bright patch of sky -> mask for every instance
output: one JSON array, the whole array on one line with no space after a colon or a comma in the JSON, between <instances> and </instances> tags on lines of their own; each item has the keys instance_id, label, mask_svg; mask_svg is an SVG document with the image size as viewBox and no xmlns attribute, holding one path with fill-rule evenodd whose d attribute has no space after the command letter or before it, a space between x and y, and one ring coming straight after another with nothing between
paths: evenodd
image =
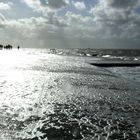
<instances>
[{"instance_id":1,"label":"bright patch of sky","mask_svg":"<svg viewBox=\"0 0 140 140\"><path fill-rule=\"evenodd\" d=\"M48 0L44 0L46 4L49 4Z\"/></svg>"},{"instance_id":2,"label":"bright patch of sky","mask_svg":"<svg viewBox=\"0 0 140 140\"><path fill-rule=\"evenodd\" d=\"M4 11L0 11L0 13L1 13L8 19L19 19L24 18L37 17L43 15L41 14L36 12L30 8L24 3L19 0L18 1L12 0L10 0L11 3L13 3L13 5L11 5L11 10ZM6 3L5 1L9 2L10 1L8 0L3 1Z\"/></svg>"}]
</instances>

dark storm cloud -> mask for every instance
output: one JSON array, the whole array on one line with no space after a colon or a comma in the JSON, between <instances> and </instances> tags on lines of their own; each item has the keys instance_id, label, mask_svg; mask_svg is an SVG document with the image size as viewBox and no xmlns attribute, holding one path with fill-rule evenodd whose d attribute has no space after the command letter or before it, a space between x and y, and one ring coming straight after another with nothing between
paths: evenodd
<instances>
[{"instance_id":1,"label":"dark storm cloud","mask_svg":"<svg viewBox=\"0 0 140 140\"><path fill-rule=\"evenodd\" d=\"M136 5L138 1L139 0L107 0L109 5L116 8L127 8L131 7L136 6Z\"/></svg>"},{"instance_id":2,"label":"dark storm cloud","mask_svg":"<svg viewBox=\"0 0 140 140\"><path fill-rule=\"evenodd\" d=\"M49 4L50 7L53 8L57 9L63 7L67 5L67 4L66 0L56 0L58 1L54 0L48 0Z\"/></svg>"},{"instance_id":3,"label":"dark storm cloud","mask_svg":"<svg viewBox=\"0 0 140 140\"><path fill-rule=\"evenodd\" d=\"M67 5L68 3L67 2L69 1L65 0L40 0L41 4L44 6L49 6L50 8L57 9L61 8Z\"/></svg>"}]
</instances>

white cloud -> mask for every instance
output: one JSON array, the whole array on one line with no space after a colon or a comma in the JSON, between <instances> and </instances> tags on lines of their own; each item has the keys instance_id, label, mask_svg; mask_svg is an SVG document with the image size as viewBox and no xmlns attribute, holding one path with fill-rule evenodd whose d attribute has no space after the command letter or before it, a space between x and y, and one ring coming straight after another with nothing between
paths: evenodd
<instances>
[{"instance_id":1,"label":"white cloud","mask_svg":"<svg viewBox=\"0 0 140 140\"><path fill-rule=\"evenodd\" d=\"M10 10L12 5L14 4L10 2L7 3L1 2L0 2L0 10Z\"/></svg>"},{"instance_id":2,"label":"white cloud","mask_svg":"<svg viewBox=\"0 0 140 140\"><path fill-rule=\"evenodd\" d=\"M85 10L86 8L85 4L83 3L85 2L79 1L74 2L76 1L72 1L72 3L76 9L81 10Z\"/></svg>"}]
</instances>

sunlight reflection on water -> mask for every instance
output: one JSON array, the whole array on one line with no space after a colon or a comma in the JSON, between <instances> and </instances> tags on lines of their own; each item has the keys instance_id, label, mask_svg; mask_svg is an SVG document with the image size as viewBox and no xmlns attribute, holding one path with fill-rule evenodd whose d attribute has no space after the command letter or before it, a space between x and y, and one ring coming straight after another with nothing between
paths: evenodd
<instances>
[{"instance_id":1,"label":"sunlight reflection on water","mask_svg":"<svg viewBox=\"0 0 140 140\"><path fill-rule=\"evenodd\" d=\"M38 98L42 95L39 93L44 91L41 90L44 81L42 80L41 79L41 72L37 72L37 73L30 70L24 71L28 67L35 64L38 59L38 58L32 51L33 55L29 54L30 50L28 53L25 51L17 51L15 50L11 51L7 50L9 51L1 51L0 54L0 68L1 66L0 73L0 99L0 107L3 108L3 107L9 110L12 114L16 113L19 114L18 118L22 119L22 120L33 113L32 106L36 103L40 102L40 98ZM46 79L48 79L47 76ZM46 57L47 59L47 54Z\"/></svg>"}]
</instances>

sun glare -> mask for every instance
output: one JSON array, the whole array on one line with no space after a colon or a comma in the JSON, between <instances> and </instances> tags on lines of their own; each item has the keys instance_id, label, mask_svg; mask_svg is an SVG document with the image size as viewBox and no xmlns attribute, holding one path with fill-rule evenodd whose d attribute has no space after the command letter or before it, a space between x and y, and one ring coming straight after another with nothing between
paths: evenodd
<instances>
[{"instance_id":1,"label":"sun glare","mask_svg":"<svg viewBox=\"0 0 140 140\"><path fill-rule=\"evenodd\" d=\"M11 67L19 63L19 61L21 58L21 57L17 52L9 51L4 51L0 52L0 65L6 66L7 67Z\"/></svg>"},{"instance_id":2,"label":"sun glare","mask_svg":"<svg viewBox=\"0 0 140 140\"><path fill-rule=\"evenodd\" d=\"M3 50L1 51L0 52L0 64L1 70L4 69L11 70L24 65L25 64L29 64L27 63L32 62L32 58L30 58L28 54L27 55L24 51L12 50L13 51L7 50Z\"/></svg>"}]
</instances>

